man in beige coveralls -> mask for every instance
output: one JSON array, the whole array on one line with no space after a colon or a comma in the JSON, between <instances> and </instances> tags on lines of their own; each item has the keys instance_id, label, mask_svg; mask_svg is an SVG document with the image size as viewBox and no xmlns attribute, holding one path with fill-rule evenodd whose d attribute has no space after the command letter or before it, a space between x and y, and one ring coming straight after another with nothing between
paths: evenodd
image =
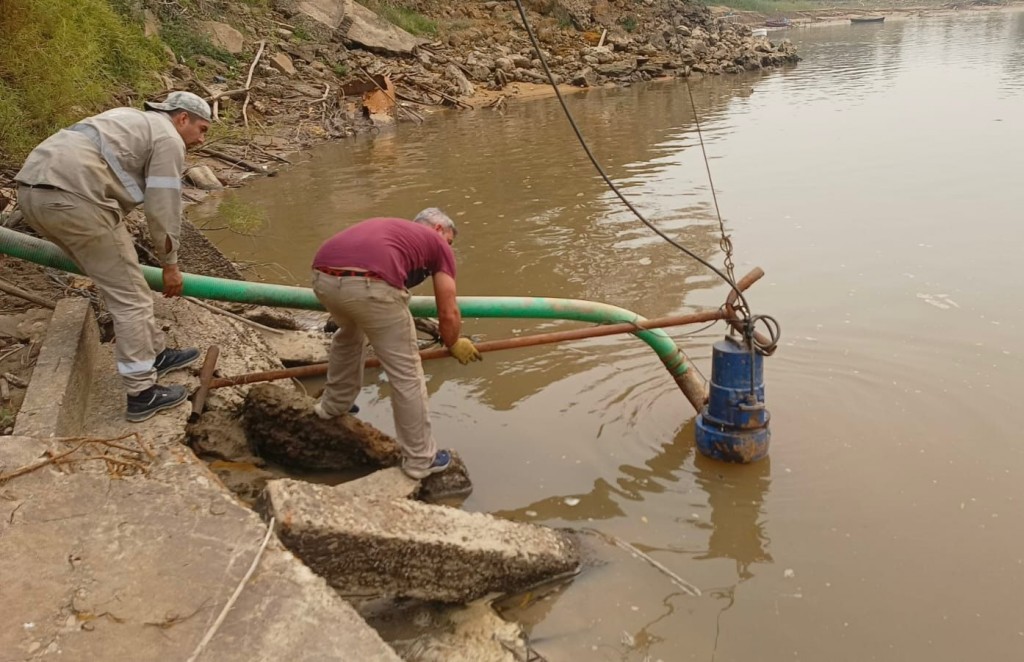
<instances>
[{"instance_id":1,"label":"man in beige coveralls","mask_svg":"<svg viewBox=\"0 0 1024 662\"><path fill-rule=\"evenodd\" d=\"M143 202L152 242L163 267L163 292L166 297L180 296L184 282L177 264L181 214L180 182L187 148L203 143L211 120L210 108L202 98L187 92L173 92L164 103L145 103L146 111L119 107L86 119L51 136L32 151L16 177L20 208L30 226L62 249L96 284L112 317L116 339L116 364L127 393L127 420L136 422L185 402L188 390L182 385L161 386L156 383L158 375L190 365L199 358L198 348L166 349L165 338L154 317L152 296L141 269L130 234L122 216Z\"/></svg>"}]
</instances>

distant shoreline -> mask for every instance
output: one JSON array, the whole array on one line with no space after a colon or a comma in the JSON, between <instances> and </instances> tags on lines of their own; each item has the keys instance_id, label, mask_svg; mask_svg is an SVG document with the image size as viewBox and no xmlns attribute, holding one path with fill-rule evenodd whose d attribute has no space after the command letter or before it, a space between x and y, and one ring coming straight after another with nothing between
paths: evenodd
<instances>
[{"instance_id":1,"label":"distant shoreline","mask_svg":"<svg viewBox=\"0 0 1024 662\"><path fill-rule=\"evenodd\" d=\"M725 6L709 6L715 16L754 28L768 27L763 24L768 20L786 18L792 22L789 27L769 27L769 36L778 31L795 28L842 25L850 22L850 18L883 15L887 21L900 21L915 17L946 15L953 15L965 12L998 11L1024 11L1024 0L1014 0L1010 2L996 5L946 3L931 5L918 5L896 6L892 4L875 6L833 7L768 13L733 9Z\"/></svg>"}]
</instances>

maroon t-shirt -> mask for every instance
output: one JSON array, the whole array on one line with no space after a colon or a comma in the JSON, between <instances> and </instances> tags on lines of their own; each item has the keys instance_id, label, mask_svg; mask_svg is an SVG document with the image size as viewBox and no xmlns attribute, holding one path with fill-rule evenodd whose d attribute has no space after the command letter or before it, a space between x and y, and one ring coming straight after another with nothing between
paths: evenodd
<instances>
[{"instance_id":1,"label":"maroon t-shirt","mask_svg":"<svg viewBox=\"0 0 1024 662\"><path fill-rule=\"evenodd\" d=\"M328 239L314 256L313 267L347 267L363 269L373 272L394 287L401 289L413 287L435 272L445 273L455 278L456 271L454 255L445 238L431 227L398 218L372 218L352 226Z\"/></svg>"}]
</instances>

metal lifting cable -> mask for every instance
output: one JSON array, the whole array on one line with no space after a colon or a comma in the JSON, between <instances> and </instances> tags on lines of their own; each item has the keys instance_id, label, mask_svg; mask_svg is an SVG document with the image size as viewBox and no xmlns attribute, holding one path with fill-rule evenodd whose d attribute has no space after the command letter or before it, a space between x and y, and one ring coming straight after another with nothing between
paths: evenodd
<instances>
[{"instance_id":1,"label":"metal lifting cable","mask_svg":"<svg viewBox=\"0 0 1024 662\"><path fill-rule=\"evenodd\" d=\"M780 333L779 323L768 315L752 315L744 294L736 285L732 275L731 242L725 232L716 196L692 93L687 82L687 86L717 216L722 234L721 248L727 253L726 266L730 273L727 275L713 265L667 235L648 220L623 194L606 173L592 152L567 106L550 69L546 58L526 14L522 0L515 0L516 5L526 32L567 119L586 155L608 187L639 220L662 239L709 269L727 283L740 300L742 309L746 316L744 335L752 348L763 353L771 353L778 341ZM770 342L766 344L758 343L754 337L754 326L759 320L767 325Z\"/></svg>"}]
</instances>

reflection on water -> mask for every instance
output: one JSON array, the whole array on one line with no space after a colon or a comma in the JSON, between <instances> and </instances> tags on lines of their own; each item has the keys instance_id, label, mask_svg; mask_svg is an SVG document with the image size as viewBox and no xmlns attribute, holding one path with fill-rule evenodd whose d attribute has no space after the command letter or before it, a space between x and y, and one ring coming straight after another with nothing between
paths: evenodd
<instances>
[{"instance_id":1,"label":"reflection on water","mask_svg":"<svg viewBox=\"0 0 1024 662\"><path fill-rule=\"evenodd\" d=\"M538 650L550 660L920 660L1017 659L1024 648L1018 605L1024 578L1024 515L1019 502L1024 453L1013 414L1024 364L1018 347L1024 312L1017 292L1024 154L1024 11L963 12L870 25L789 30L805 60L790 69L692 83L718 198L736 249L738 275L759 264L769 274L749 292L752 306L781 320L784 346L764 366L773 435L770 461L748 467L720 466L694 454L693 413L648 347L628 336L497 353L470 367L440 360L426 363L437 439L460 450L477 488L465 506L519 520L598 531L629 543L703 592L689 596L653 566L594 536L583 536L588 562L585 572L552 594L527 596L512 612L528 624ZM458 289L473 295L538 295L599 300L653 316L719 306L727 292L715 279L646 230L609 193L586 161L553 100L435 118L428 124L318 149L309 162L234 195L267 210L270 235L254 244L226 232L211 235L224 249L246 259L277 263L304 281L312 254L324 237L366 216L415 214L422 206L441 205L460 223ZM657 226L713 263L721 263L718 225L686 89L680 82L574 94L568 102L608 173ZM467 320L465 331L488 339L557 328L566 323L524 320ZM369 372L361 416L388 431L392 426L386 380ZM704 372L723 328L670 330ZM215 219L215 205L207 204L194 215Z\"/></svg>"}]
</instances>

